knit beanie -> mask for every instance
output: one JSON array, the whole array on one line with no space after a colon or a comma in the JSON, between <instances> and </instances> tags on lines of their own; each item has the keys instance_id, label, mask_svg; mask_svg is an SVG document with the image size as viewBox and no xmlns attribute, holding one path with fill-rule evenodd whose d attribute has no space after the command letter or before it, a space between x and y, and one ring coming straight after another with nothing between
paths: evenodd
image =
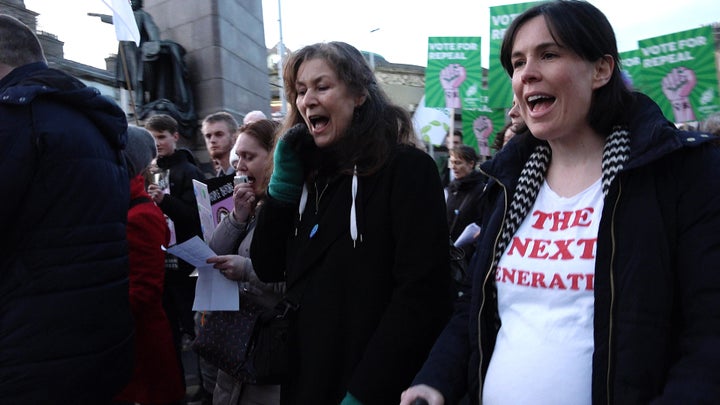
<instances>
[{"instance_id":1,"label":"knit beanie","mask_svg":"<svg viewBox=\"0 0 720 405\"><path fill-rule=\"evenodd\" d=\"M128 125L128 139L126 147L123 153L127 162L129 177L134 178L144 170L157 155L157 150L154 138L146 129L136 126Z\"/></svg>"}]
</instances>

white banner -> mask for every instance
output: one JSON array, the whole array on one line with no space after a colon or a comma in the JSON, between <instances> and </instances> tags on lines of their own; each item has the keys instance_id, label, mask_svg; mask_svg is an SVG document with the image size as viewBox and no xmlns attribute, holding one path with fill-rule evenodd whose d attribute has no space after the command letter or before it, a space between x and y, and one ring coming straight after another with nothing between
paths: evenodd
<instances>
[{"instance_id":1,"label":"white banner","mask_svg":"<svg viewBox=\"0 0 720 405\"><path fill-rule=\"evenodd\" d=\"M131 5L129 0L102 0L104 4L112 10L113 14L113 23L118 41L134 41L139 47L140 43L140 35Z\"/></svg>"}]
</instances>

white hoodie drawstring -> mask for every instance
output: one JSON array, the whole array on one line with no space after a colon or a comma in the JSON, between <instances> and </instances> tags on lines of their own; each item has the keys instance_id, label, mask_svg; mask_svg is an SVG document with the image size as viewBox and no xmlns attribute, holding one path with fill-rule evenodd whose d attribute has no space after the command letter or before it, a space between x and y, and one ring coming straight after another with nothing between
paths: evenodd
<instances>
[{"instance_id":1,"label":"white hoodie drawstring","mask_svg":"<svg viewBox=\"0 0 720 405\"><path fill-rule=\"evenodd\" d=\"M352 185L351 190L352 198L352 202L350 214L350 231L351 237L353 241L353 247L356 247L356 243L358 236L357 222L356 205L357 190L358 186L357 171L357 165L355 165L353 171Z\"/></svg>"},{"instance_id":2,"label":"white hoodie drawstring","mask_svg":"<svg viewBox=\"0 0 720 405\"><path fill-rule=\"evenodd\" d=\"M299 219L298 220L298 226L300 222L301 222L303 213L307 203L308 195L307 183L304 183L303 186L301 197L298 208ZM296 226L295 232L295 236L297 236L298 231L298 227Z\"/></svg>"},{"instance_id":3,"label":"white hoodie drawstring","mask_svg":"<svg viewBox=\"0 0 720 405\"><path fill-rule=\"evenodd\" d=\"M353 247L356 247L358 236L357 219L356 202L358 186L357 165L354 165L351 190L352 200L350 215L350 234L353 241ZM298 216L299 214L298 224L301 222L303 214L307 204L308 194L307 182L303 186L302 192L298 208ZM295 234L297 237L298 229L296 226ZM360 239L362 242L362 238L360 235Z\"/></svg>"}]
</instances>

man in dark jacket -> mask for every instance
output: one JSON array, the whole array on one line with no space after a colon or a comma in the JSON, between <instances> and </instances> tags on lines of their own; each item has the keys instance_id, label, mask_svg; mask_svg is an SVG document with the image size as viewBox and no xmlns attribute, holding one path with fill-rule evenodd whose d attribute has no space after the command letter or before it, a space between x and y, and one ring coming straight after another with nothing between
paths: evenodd
<instances>
[{"instance_id":1,"label":"man in dark jacket","mask_svg":"<svg viewBox=\"0 0 720 405\"><path fill-rule=\"evenodd\" d=\"M0 218L0 355L0 397L3 403L83 404L105 403L128 382L132 366L133 322L128 299L128 257L125 230L129 197L128 177L121 154L127 139L127 123L124 113L116 104L67 74L48 68L38 39L28 27L13 17L0 14L0 173L0 188L6 193Z\"/></svg>"},{"instance_id":2,"label":"man in dark jacket","mask_svg":"<svg viewBox=\"0 0 720 405\"><path fill-rule=\"evenodd\" d=\"M146 121L145 126L154 137L158 151L157 165L159 170L166 174L166 185L150 184L147 189L150 196L172 222L171 230L174 234L171 238L171 244L183 242L195 236L202 236L200 222L192 180L203 180L205 176L196 164L193 155L189 150L177 147L179 134L177 121L168 115L159 114L151 117ZM196 277L189 277L195 267L179 259L171 257L166 263L165 288L163 297L165 309L170 320L176 346L179 355L182 348L182 338L184 334L194 339L195 331L192 308L195 294Z\"/></svg>"}]
</instances>

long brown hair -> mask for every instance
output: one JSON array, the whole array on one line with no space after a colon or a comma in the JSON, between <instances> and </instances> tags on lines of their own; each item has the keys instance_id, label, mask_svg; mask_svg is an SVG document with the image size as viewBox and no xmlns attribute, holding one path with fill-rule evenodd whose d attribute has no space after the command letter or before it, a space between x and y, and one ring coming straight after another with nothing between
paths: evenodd
<instances>
[{"instance_id":1,"label":"long brown hair","mask_svg":"<svg viewBox=\"0 0 720 405\"><path fill-rule=\"evenodd\" d=\"M354 96L366 96L366 101L355 109L353 120L347 132L338 139L333 147L338 155L338 160L345 163L340 169L344 172L351 171L354 164L358 165L358 174L363 175L374 173L386 162L394 146L400 144L415 145L416 139L409 114L406 110L392 103L376 82L374 73L366 62L362 54L355 47L343 42L329 42L309 45L289 55L285 64L283 75L286 97L291 107L283 124L282 134L298 123L304 123L296 104L298 94L296 87L298 70L303 62L313 59L322 59L332 67L339 79L346 84Z\"/></svg>"}]
</instances>

